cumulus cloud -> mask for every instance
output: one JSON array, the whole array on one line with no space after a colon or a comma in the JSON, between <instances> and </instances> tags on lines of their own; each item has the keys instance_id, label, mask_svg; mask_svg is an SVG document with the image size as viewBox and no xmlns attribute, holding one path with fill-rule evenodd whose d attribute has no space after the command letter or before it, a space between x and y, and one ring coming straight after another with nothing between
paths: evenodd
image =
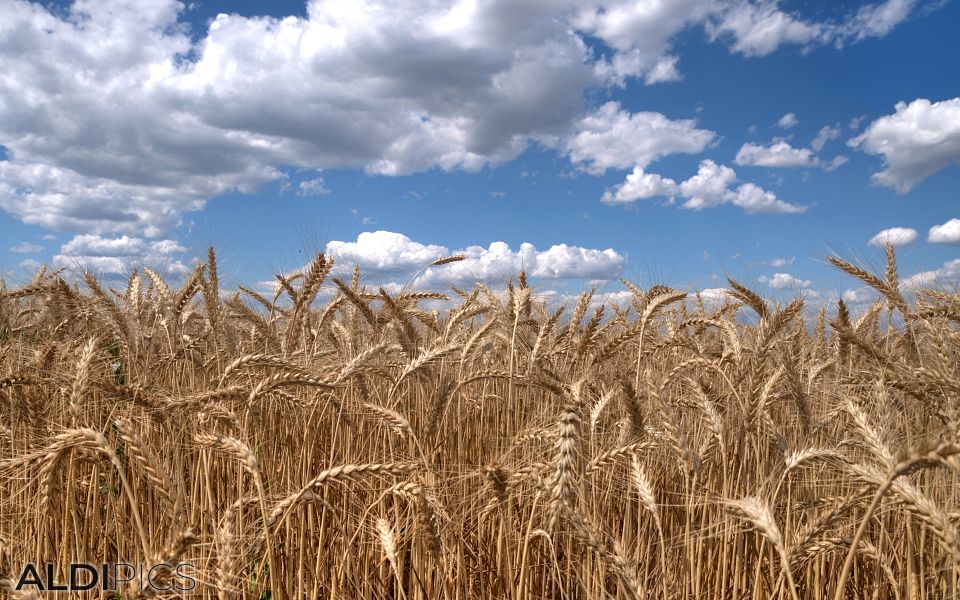
<instances>
[{"instance_id":1,"label":"cumulus cloud","mask_svg":"<svg viewBox=\"0 0 960 600\"><path fill-rule=\"evenodd\" d=\"M636 166L632 172L628 174L624 183L606 190L601 200L607 204L623 204L654 197L673 197L677 191L677 184L673 179L665 178L658 174L645 172L642 167Z\"/></svg>"},{"instance_id":2,"label":"cumulus cloud","mask_svg":"<svg viewBox=\"0 0 960 600\"><path fill-rule=\"evenodd\" d=\"M541 136L566 135L583 113L582 98L585 89L602 83L586 45L561 18L564 8L545 4L483 3L377 3L309 2L306 17L273 18L220 15L192 41L187 26L177 20L184 4L170 0L117 0L109 3L79 2L56 14L37 4L15 1L0 4L0 20L17 35L5 39L0 65L0 131L9 159L0 163L0 207L26 222L73 232L158 237L176 226L184 212L201 208L206 200L233 191L248 192L283 177L281 167L308 168L342 167L395 176L433 168L473 170L510 159Z\"/></svg>"},{"instance_id":3,"label":"cumulus cloud","mask_svg":"<svg viewBox=\"0 0 960 600\"><path fill-rule=\"evenodd\" d=\"M772 53L785 44L806 45L827 39L826 31L822 26L804 21L779 9L775 2L740 2L732 3L718 18L711 22L708 30L713 39L724 36L732 38L732 50L747 56L763 56Z\"/></svg>"},{"instance_id":4,"label":"cumulus cloud","mask_svg":"<svg viewBox=\"0 0 960 600\"><path fill-rule=\"evenodd\" d=\"M669 52L678 33L692 26L703 24L710 39L728 41L732 51L748 56L761 56L769 54L786 45L797 45L805 48L834 42L837 46L871 37L881 37L910 16L915 0L892 0L864 7L838 21L813 23L781 9L778 2L765 0L674 0L668 1L605 0L598 2L581 2L571 22L574 27L601 40L615 51L612 58L597 65L613 80L621 82L624 77L645 75L646 80L657 79L656 74L666 60L671 60ZM558 5L568 6L562 0Z\"/></svg>"},{"instance_id":5,"label":"cumulus cloud","mask_svg":"<svg viewBox=\"0 0 960 600\"><path fill-rule=\"evenodd\" d=\"M705 160L700 163L697 174L691 177L679 185L680 193L687 198L682 207L690 209L699 210L726 204L732 204L743 209L748 213L803 213L807 207L786 202L777 198L775 194L749 182L742 184L735 189L731 188L737 179L735 171L729 167L718 164L711 160Z\"/></svg>"},{"instance_id":6,"label":"cumulus cloud","mask_svg":"<svg viewBox=\"0 0 960 600\"><path fill-rule=\"evenodd\" d=\"M364 272L386 279L408 276L441 257L459 253L466 257L462 261L427 269L418 280L419 285L451 284L472 281L486 281L501 282L523 270L531 277L550 280L563 279L610 279L619 275L626 262L626 258L611 248L602 250L559 244L540 251L533 244L523 243L515 251L506 243L499 241L491 243L488 247L475 246L459 249L452 249L442 245L421 243L399 233L386 231L362 232L354 242L330 241L325 249L347 272L355 263Z\"/></svg>"},{"instance_id":7,"label":"cumulus cloud","mask_svg":"<svg viewBox=\"0 0 960 600\"><path fill-rule=\"evenodd\" d=\"M850 161L847 157L843 155L837 155L832 159L828 161L817 161L820 167L827 171L833 171Z\"/></svg>"},{"instance_id":8,"label":"cumulus cloud","mask_svg":"<svg viewBox=\"0 0 960 600\"><path fill-rule=\"evenodd\" d=\"M778 121L777 124L780 128L785 129L789 129L793 127L799 123L799 120L794 112L784 114Z\"/></svg>"},{"instance_id":9,"label":"cumulus cloud","mask_svg":"<svg viewBox=\"0 0 960 600\"><path fill-rule=\"evenodd\" d=\"M6 160L0 161L0 207L24 222L75 233L160 239L181 223L184 213L201 209L208 199L234 192L249 193L268 183L285 180L285 169L353 168L376 174L401 175L435 168L475 170L512 159L535 142L559 149L589 172L642 165L673 152L700 152L715 136L689 122L647 112L631 114L616 106L587 117L583 99L591 91L639 77L650 85L682 77L673 48L678 32L706 23L711 36L730 40L733 51L760 56L786 44L809 44L842 35L851 40L884 33L910 13L910 2L889 0L872 12L861 10L839 26L806 22L779 9L774 2L679 0L665 2L622 0L515 2L510 0L430 2L341 2L309 0L305 16L274 18L220 14L204 29L192 30L183 14L191 8L174 0L83 1L54 9L21 0L0 2L0 19L4 24L0 70L0 131ZM611 52L594 52L583 36L600 38ZM612 143L610 153L594 143ZM618 132L598 130L606 124Z\"/></svg>"},{"instance_id":10,"label":"cumulus cloud","mask_svg":"<svg viewBox=\"0 0 960 600\"><path fill-rule=\"evenodd\" d=\"M105 237L93 234L79 234L61 246L59 253L53 256L52 264L56 267L74 268L106 275L126 275L134 268L141 266L148 266L163 273L171 275L180 275L189 272L189 268L179 259L187 249L174 240L149 240L125 235L118 237Z\"/></svg>"},{"instance_id":11,"label":"cumulus cloud","mask_svg":"<svg viewBox=\"0 0 960 600\"><path fill-rule=\"evenodd\" d=\"M301 181L298 185L298 195L303 196L320 196L329 194L330 190L326 186L324 179L321 177L317 177L312 179Z\"/></svg>"},{"instance_id":12,"label":"cumulus cloud","mask_svg":"<svg viewBox=\"0 0 960 600\"><path fill-rule=\"evenodd\" d=\"M616 102L608 102L579 122L576 133L566 142L565 147L573 164L590 173L598 175L611 168L627 168L637 165L645 167L658 158L675 153L687 153L692 154L701 152L713 141L715 134L710 131L696 128L694 120L672 120L660 113L652 112L628 113Z\"/></svg>"},{"instance_id":13,"label":"cumulus cloud","mask_svg":"<svg viewBox=\"0 0 960 600\"><path fill-rule=\"evenodd\" d=\"M366 270L389 273L398 273L416 270L441 257L453 254L447 247L439 245L426 245L412 240L403 234L386 231L362 232L354 242L336 241L327 242L326 252L342 263L356 264Z\"/></svg>"},{"instance_id":14,"label":"cumulus cloud","mask_svg":"<svg viewBox=\"0 0 960 600\"><path fill-rule=\"evenodd\" d=\"M134 256L144 252L148 244L145 240L138 238L132 238L125 235L118 238L105 238L95 235L77 235L71 240L61 246L61 253L75 255L112 256Z\"/></svg>"},{"instance_id":15,"label":"cumulus cloud","mask_svg":"<svg viewBox=\"0 0 960 600\"><path fill-rule=\"evenodd\" d=\"M821 128L811 143L811 148L816 152L821 151L826 144L840 137L841 131L839 127L831 126L828 125Z\"/></svg>"},{"instance_id":16,"label":"cumulus cloud","mask_svg":"<svg viewBox=\"0 0 960 600\"><path fill-rule=\"evenodd\" d=\"M743 209L748 213L802 213L806 211L806 207L793 204L778 199L774 193L763 189L752 183L745 183L737 188L730 200L732 204Z\"/></svg>"},{"instance_id":17,"label":"cumulus cloud","mask_svg":"<svg viewBox=\"0 0 960 600\"><path fill-rule=\"evenodd\" d=\"M862 134L850 140L849 145L870 154L883 156L885 169L873 174L872 179L876 184L895 188L899 193L906 193L922 180L951 164L960 164L960 97L933 103L926 99L917 99L909 103L898 102L894 114L881 117L870 124Z\"/></svg>"},{"instance_id":18,"label":"cumulus cloud","mask_svg":"<svg viewBox=\"0 0 960 600\"><path fill-rule=\"evenodd\" d=\"M533 259L529 271L533 277L552 279L585 278L597 280L608 279L618 275L625 261L624 257L612 249L598 250L563 244L553 245L549 249L538 252L531 244L522 244L518 256L528 251L533 252ZM469 259L471 252L467 253Z\"/></svg>"},{"instance_id":19,"label":"cumulus cloud","mask_svg":"<svg viewBox=\"0 0 960 600\"><path fill-rule=\"evenodd\" d=\"M903 280L902 285L907 289L930 288L943 287L956 288L960 281L960 259L954 259L943 264L940 268L932 270L919 272Z\"/></svg>"},{"instance_id":20,"label":"cumulus cloud","mask_svg":"<svg viewBox=\"0 0 960 600\"><path fill-rule=\"evenodd\" d=\"M736 172L727 166L719 165L710 159L701 161L697 173L680 184L680 191L687 199L683 207L694 209L708 208L721 205L729 201L730 187L736 180Z\"/></svg>"},{"instance_id":21,"label":"cumulus cloud","mask_svg":"<svg viewBox=\"0 0 960 600\"><path fill-rule=\"evenodd\" d=\"M42 251L44 248L41 246L28 242L22 242L18 244L10 247L10 251L17 253L28 254L36 253Z\"/></svg>"},{"instance_id":22,"label":"cumulus cloud","mask_svg":"<svg viewBox=\"0 0 960 600\"><path fill-rule=\"evenodd\" d=\"M880 231L869 240L869 244L876 247L883 247L888 243L896 247L901 247L913 243L918 236L918 232L914 228L894 227Z\"/></svg>"},{"instance_id":23,"label":"cumulus cloud","mask_svg":"<svg viewBox=\"0 0 960 600\"><path fill-rule=\"evenodd\" d=\"M608 64L603 65L611 78L622 80L626 77L646 74L647 83L674 79L663 78L664 74L672 75L676 68L672 57L668 55L674 36L684 29L707 18L715 8L703 0L673 0L669 2L638 2L630 0L609 0L602 2L583 2L571 22L578 29L600 39L616 52Z\"/></svg>"},{"instance_id":24,"label":"cumulus cloud","mask_svg":"<svg viewBox=\"0 0 960 600\"><path fill-rule=\"evenodd\" d=\"M829 161L824 161L814 155L813 149L805 148L795 148L788 142L784 140L776 140L767 146L748 142L742 145L737 154L734 161L737 165L787 168L818 167L831 171L846 163L848 159L843 156L838 156Z\"/></svg>"},{"instance_id":25,"label":"cumulus cloud","mask_svg":"<svg viewBox=\"0 0 960 600\"><path fill-rule=\"evenodd\" d=\"M777 268L782 268L794 265L796 257L782 258L778 257L767 261L754 262L750 263L753 266L767 266Z\"/></svg>"},{"instance_id":26,"label":"cumulus cloud","mask_svg":"<svg viewBox=\"0 0 960 600\"><path fill-rule=\"evenodd\" d=\"M861 304L872 301L877 297L876 292L870 288L866 287L861 287L859 288L847 289L842 292L841 297L846 303L857 304Z\"/></svg>"},{"instance_id":27,"label":"cumulus cloud","mask_svg":"<svg viewBox=\"0 0 960 600\"><path fill-rule=\"evenodd\" d=\"M931 227L928 233L927 241L933 243L960 244L960 219L954 218L942 224Z\"/></svg>"},{"instance_id":28,"label":"cumulus cloud","mask_svg":"<svg viewBox=\"0 0 960 600\"><path fill-rule=\"evenodd\" d=\"M653 85L658 83L680 81L683 77L677 67L679 58L676 56L666 56L659 59L650 69L643 78L646 85Z\"/></svg>"},{"instance_id":29,"label":"cumulus cloud","mask_svg":"<svg viewBox=\"0 0 960 600\"><path fill-rule=\"evenodd\" d=\"M738 165L773 167L809 167L815 165L812 150L805 148L794 148L786 141L780 140L766 146L746 142L739 150L734 161Z\"/></svg>"},{"instance_id":30,"label":"cumulus cloud","mask_svg":"<svg viewBox=\"0 0 960 600\"><path fill-rule=\"evenodd\" d=\"M591 313L601 306L615 305L621 308L625 308L635 299L632 291L628 290L621 290L617 291L596 291L589 302L587 312ZM580 293L569 293L556 290L546 290L534 289L534 296L539 300L545 301L552 311L562 305L571 306L576 305L580 298ZM502 297L506 299L505 292Z\"/></svg>"},{"instance_id":31,"label":"cumulus cloud","mask_svg":"<svg viewBox=\"0 0 960 600\"><path fill-rule=\"evenodd\" d=\"M774 289L782 290L789 289L804 289L808 288L812 285L812 281L799 279L787 273L775 273L772 277L762 276L758 279L759 282L765 284Z\"/></svg>"},{"instance_id":32,"label":"cumulus cloud","mask_svg":"<svg viewBox=\"0 0 960 600\"><path fill-rule=\"evenodd\" d=\"M601 200L607 204L626 204L653 197L666 197L671 199L678 194L684 197L683 208L698 210L729 204L740 207L749 213L798 213L806 211L805 207L782 201L774 194L752 183L745 183L735 188L731 187L737 180L735 170L710 160L705 160L700 163L697 173L678 185L675 181L654 173L648 173L640 166L635 167L623 183L606 190Z\"/></svg>"},{"instance_id":33,"label":"cumulus cloud","mask_svg":"<svg viewBox=\"0 0 960 600\"><path fill-rule=\"evenodd\" d=\"M37 271L41 267L41 263L33 259L27 259L22 260L17 265L26 270L31 271Z\"/></svg>"},{"instance_id":34,"label":"cumulus cloud","mask_svg":"<svg viewBox=\"0 0 960 600\"><path fill-rule=\"evenodd\" d=\"M257 186L278 176L278 171L264 167L241 173L210 175L181 173L182 178L172 177L166 181L159 181L163 173L143 174L143 183L124 183L116 173L109 176L89 176L67 168L21 160L18 153L13 160L0 162L0 207L26 223L59 230L100 234L121 233L157 236L177 225L182 212L200 209L207 199L221 195L231 190L253 192ZM89 148L93 156L101 153L102 149Z\"/></svg>"},{"instance_id":35,"label":"cumulus cloud","mask_svg":"<svg viewBox=\"0 0 960 600\"><path fill-rule=\"evenodd\" d=\"M793 265L795 261L795 257L788 258L774 258L766 264L775 268L780 268Z\"/></svg>"},{"instance_id":36,"label":"cumulus cloud","mask_svg":"<svg viewBox=\"0 0 960 600\"><path fill-rule=\"evenodd\" d=\"M879 4L863 6L857 12L848 22L838 27L838 35L841 42L845 39L859 41L871 37L883 37L899 24L907 19L911 11L916 4L916 0L888 0Z\"/></svg>"},{"instance_id":37,"label":"cumulus cloud","mask_svg":"<svg viewBox=\"0 0 960 600\"><path fill-rule=\"evenodd\" d=\"M838 22L812 22L780 9L777 1L740 1L715 4L716 11L708 22L708 31L712 38L724 37L731 38L731 49L746 56L761 56L768 55L784 45L796 45L807 48L831 43L838 47L872 37L882 37L908 18L916 4L916 0L887 0L883 2L860 7L856 13Z\"/></svg>"},{"instance_id":38,"label":"cumulus cloud","mask_svg":"<svg viewBox=\"0 0 960 600\"><path fill-rule=\"evenodd\" d=\"M699 295L705 306L708 310L717 308L722 305L731 298L727 289L723 288L707 288L699 291Z\"/></svg>"}]
</instances>

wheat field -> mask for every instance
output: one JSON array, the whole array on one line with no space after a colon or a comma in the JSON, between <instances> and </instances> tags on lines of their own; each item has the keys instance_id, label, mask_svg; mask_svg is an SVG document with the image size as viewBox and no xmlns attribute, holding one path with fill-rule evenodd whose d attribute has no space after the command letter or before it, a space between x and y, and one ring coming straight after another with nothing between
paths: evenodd
<instances>
[{"instance_id":1,"label":"wheat field","mask_svg":"<svg viewBox=\"0 0 960 600\"><path fill-rule=\"evenodd\" d=\"M625 283L633 294L629 305L600 304L589 291L570 307L547 304L521 275L499 292L486 287L392 294L365 284L360 272L345 281L332 276L333 259L320 255L299 274L277 277L277 296L221 290L214 251L177 287L147 268L132 274L125 289L113 289L89 275L73 283L42 269L29 284L0 293L0 575L10 597L45 597L34 590L11 590L25 563L53 563L57 578L71 562L191 563L198 583L189 598L449 598L892 599L957 597L960 540L958 534L960 294L932 290L900 291L893 248L888 247L886 272L876 275L837 257L828 262L874 289L879 299L869 307L776 305L732 279L724 303L705 303L697 293ZM108 597L150 597L154 590L124 589ZM442 270L456 255L424 267ZM174 577L169 569L155 572L161 583Z\"/></svg>"}]
</instances>

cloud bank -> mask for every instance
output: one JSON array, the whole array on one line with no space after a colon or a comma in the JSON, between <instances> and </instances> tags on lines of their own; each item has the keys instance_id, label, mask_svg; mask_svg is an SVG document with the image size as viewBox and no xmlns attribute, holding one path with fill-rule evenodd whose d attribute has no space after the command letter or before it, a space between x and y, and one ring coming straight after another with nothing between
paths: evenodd
<instances>
[{"instance_id":1,"label":"cloud bank","mask_svg":"<svg viewBox=\"0 0 960 600\"><path fill-rule=\"evenodd\" d=\"M10 0L0 4L0 132L6 160L0 160L0 208L26 223L81 234L161 238L177 226L186 212L202 209L207 200L232 192L250 193L268 183L285 181L285 169L356 168L373 174L400 175L436 168L474 170L508 161L533 144L557 149L587 173L642 166L670 153L700 153L716 136L687 119L675 120L656 112L631 112L612 102L592 111L583 98L590 92L638 78L649 84L680 79L682 66L672 48L678 32L702 26L710 37L747 56L765 55L785 45L838 44L884 34L913 13L913 1L891 0L858 11L840 22L808 23L774 3L725 0L538 2L444 0L410 2L310 0L304 17L249 17L219 14L205 30L190 30L187 5L173 0L80 1L53 11L38 3ZM303 195L324 194L322 179L298 188ZM867 151L876 151L877 123L862 144ZM587 35L602 42L611 52L596 53L585 41ZM904 170L901 159L889 155L890 178Z\"/></svg>"},{"instance_id":2,"label":"cloud bank","mask_svg":"<svg viewBox=\"0 0 960 600\"><path fill-rule=\"evenodd\" d=\"M523 271L533 278L548 280L573 279L608 280L619 276L626 264L626 257L612 249L594 249L558 244L540 251L531 243L522 243L516 251L503 241L493 242L487 246L469 246L465 248L451 248L441 245L420 243L398 232L382 231L362 232L355 241L331 241L326 246L326 253L335 259L343 273L348 273L355 264L369 277L401 282L438 258L455 254L463 254L465 260L427 269L416 283L427 287L483 281L501 283Z\"/></svg>"}]
</instances>

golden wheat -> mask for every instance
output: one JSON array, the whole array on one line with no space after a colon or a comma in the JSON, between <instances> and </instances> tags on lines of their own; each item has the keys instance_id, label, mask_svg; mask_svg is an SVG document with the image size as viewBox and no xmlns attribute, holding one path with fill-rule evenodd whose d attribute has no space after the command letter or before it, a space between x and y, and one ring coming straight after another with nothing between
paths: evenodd
<instances>
[{"instance_id":1,"label":"golden wheat","mask_svg":"<svg viewBox=\"0 0 960 600\"><path fill-rule=\"evenodd\" d=\"M883 299L869 306L777 304L734 280L721 303L658 285L645 290L625 280L631 299L621 307L585 291L570 308L547 303L521 273L500 292L481 284L449 294L417 288L418 275L463 260L455 255L429 263L397 294L365 283L359 270L341 280L332 258L320 254L300 272L279 275L273 299L242 286L226 291L214 250L178 286L145 267L114 288L90 275L74 280L43 268L25 287L0 292L0 582L8 597L40 597L35 589L13 590L25 564L52 564L56 581L66 580L70 563L190 563L197 577L197 598L511 598L749 599L948 598L960 590L960 368L960 294L939 290L905 291L890 247L880 276L837 257L828 261L876 290ZM160 566L154 579L166 585L178 574ZM129 589L129 597L150 597L156 590Z\"/></svg>"}]
</instances>

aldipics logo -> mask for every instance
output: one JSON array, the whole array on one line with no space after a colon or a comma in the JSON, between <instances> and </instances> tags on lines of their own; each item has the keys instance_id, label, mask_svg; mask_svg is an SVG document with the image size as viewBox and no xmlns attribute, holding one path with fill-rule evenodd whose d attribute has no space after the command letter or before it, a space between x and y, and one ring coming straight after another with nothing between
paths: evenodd
<instances>
[{"instance_id":1,"label":"aldipics logo","mask_svg":"<svg viewBox=\"0 0 960 600\"><path fill-rule=\"evenodd\" d=\"M47 563L39 566L33 563L26 564L14 586L14 590L43 592L100 590L110 592L120 591L124 589L136 589L141 592L146 591L183 593L192 591L197 588L196 570L192 563L158 563L150 565L141 564L137 565L119 562L96 565L85 563L70 563L65 572L52 563Z\"/></svg>"}]
</instances>

